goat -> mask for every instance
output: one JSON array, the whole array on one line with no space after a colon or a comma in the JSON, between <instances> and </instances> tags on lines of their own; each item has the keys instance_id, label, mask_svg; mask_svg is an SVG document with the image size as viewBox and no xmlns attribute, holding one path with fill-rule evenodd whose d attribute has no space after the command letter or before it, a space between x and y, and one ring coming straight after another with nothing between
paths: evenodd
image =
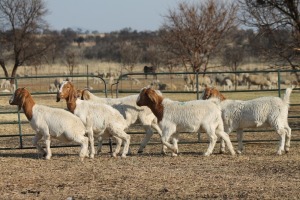
<instances>
[{"instance_id":1,"label":"goat","mask_svg":"<svg viewBox=\"0 0 300 200\"><path fill-rule=\"evenodd\" d=\"M141 144L138 150L138 153L142 153L145 147L149 141L153 134L151 127L154 128L161 136L161 130L158 125L157 123L157 119L155 116L148 107L144 106L145 107L140 107L136 105L136 101L138 97L138 95L131 95L126 97L113 99L114 98L101 98L93 94L89 91L85 89L81 91L81 99L84 100L100 103L104 103L112 106L120 112L125 119L127 123L128 127L129 126L133 124L138 120L141 122L146 132L146 135ZM164 153L164 151L162 148L162 152Z\"/></svg>"},{"instance_id":2,"label":"goat","mask_svg":"<svg viewBox=\"0 0 300 200\"><path fill-rule=\"evenodd\" d=\"M18 88L9 100L9 105L18 105L18 110L23 109L25 115L30 123L31 127L37 132L33 140L33 144L37 149L48 161L52 155L50 147L50 136L57 139L65 142L69 142L73 141L81 144L80 157L82 161L88 152L88 138L84 136L86 132L85 127L79 118L67 111L62 109L48 107L43 105L36 104L28 90L24 88ZM44 136L46 147L46 152L37 142Z\"/></svg>"},{"instance_id":3,"label":"goat","mask_svg":"<svg viewBox=\"0 0 300 200\"><path fill-rule=\"evenodd\" d=\"M77 99L77 91L74 85L69 81L63 81L57 94L57 103L61 98L66 100L68 110L80 118L86 127L88 131L88 135L91 147L90 157L94 158L95 151L94 146L94 133L98 140L102 141L102 137L108 135L112 136L117 139L117 145L112 157L116 157L120 150L121 140L125 141L123 151L121 156L125 158L129 148L130 141L130 137L124 130L128 127L122 115L115 109L108 105L104 104L90 102ZM99 145L98 152L99 152L100 147Z\"/></svg>"},{"instance_id":4,"label":"goat","mask_svg":"<svg viewBox=\"0 0 300 200\"><path fill-rule=\"evenodd\" d=\"M153 76L156 80L157 79L157 75L155 74L157 69L157 67L155 66L151 66L147 67L149 66L144 66L143 70L145 75L145 79L147 79L147 75L149 74L153 74Z\"/></svg>"},{"instance_id":5,"label":"goat","mask_svg":"<svg viewBox=\"0 0 300 200\"><path fill-rule=\"evenodd\" d=\"M272 127L277 133L280 137L280 145L277 154L281 155L284 150L288 152L290 147L291 129L288 124L288 117L289 99L293 88L287 88L285 95L282 99L278 97L262 97L246 101L236 100L227 100L218 90L214 88L206 87L202 94L202 99L218 98L221 100L222 116L223 119L225 132L229 134L233 131L237 131L238 149L238 153L242 153L243 149L242 139L243 137L243 128L264 127ZM221 151L224 151L224 144L222 141L221 147Z\"/></svg>"},{"instance_id":6,"label":"goat","mask_svg":"<svg viewBox=\"0 0 300 200\"><path fill-rule=\"evenodd\" d=\"M218 105L218 100L205 101L203 100L198 100L183 102L173 101L167 98L163 98L161 93L157 91L150 88L143 88L140 93L136 102L138 106L148 106L152 111L157 118L160 127L162 131L162 138L161 138L163 145L165 145L173 151L173 155L176 156L178 152L177 142L170 145L169 141L170 137L174 137L176 141L178 141L178 133L175 131L182 131L193 132L198 131L201 127L205 130L208 135L210 139L210 143L208 149L204 155L209 156L212 152L216 143L217 135L221 136L226 142L232 155L235 155L231 142L228 135L223 131L223 124L221 116L221 111Z\"/></svg>"},{"instance_id":7,"label":"goat","mask_svg":"<svg viewBox=\"0 0 300 200\"><path fill-rule=\"evenodd\" d=\"M262 90L265 86L267 89L271 89L272 87L272 85L270 81L265 77L261 75L254 75L244 74L244 78L247 82L248 86L248 89L250 89L251 85L256 85Z\"/></svg>"}]
</instances>

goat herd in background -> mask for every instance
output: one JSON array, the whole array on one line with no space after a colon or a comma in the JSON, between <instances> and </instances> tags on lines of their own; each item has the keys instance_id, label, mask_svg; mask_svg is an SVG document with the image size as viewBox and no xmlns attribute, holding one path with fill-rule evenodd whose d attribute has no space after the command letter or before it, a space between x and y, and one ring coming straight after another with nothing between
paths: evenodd
<instances>
[{"instance_id":1,"label":"goat herd in background","mask_svg":"<svg viewBox=\"0 0 300 200\"><path fill-rule=\"evenodd\" d=\"M261 127L272 127L280 137L280 143L277 153L279 155L290 150L291 130L288 124L288 118L289 100L293 87L287 88L283 98L275 97L263 97L246 101L226 99L216 88L206 87L202 94L202 100L196 100L183 102L175 101L164 97L160 91L149 87L141 89L140 94L114 99L97 97L88 90L77 90L71 81L63 81L57 94L57 101L65 99L68 111L63 109L55 108L36 104L29 91L25 88L18 88L9 100L9 105L18 105L18 111L22 108L31 126L37 132L32 143L46 159L51 159L50 138L55 138L64 142L77 142L81 147L79 155L82 161L85 157L94 158L94 153L100 153L103 138L113 137L116 141L116 146L112 156L116 157L119 153L123 143L122 157L126 157L129 151L130 137L126 132L127 128L139 120L145 129L146 134L137 152L141 154L153 134L153 127L161 137L162 145L162 153L166 154L167 149L171 150L173 157L178 155L178 141L180 132L196 132L204 129L209 138L208 150L203 154L208 157L213 151L218 135L221 139L221 152L225 152L225 142L231 155L236 155L228 134L233 131L237 131L238 148L237 153L242 153L243 149L242 141L244 128ZM45 141L46 151L37 143L43 137ZM95 151L94 140L98 141L97 152Z\"/></svg>"}]
</instances>

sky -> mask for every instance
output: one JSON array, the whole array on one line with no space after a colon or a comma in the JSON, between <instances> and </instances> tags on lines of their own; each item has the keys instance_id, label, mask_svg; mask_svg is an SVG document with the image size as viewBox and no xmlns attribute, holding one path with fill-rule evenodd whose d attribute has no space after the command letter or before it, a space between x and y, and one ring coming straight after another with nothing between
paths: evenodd
<instances>
[{"instance_id":1,"label":"sky","mask_svg":"<svg viewBox=\"0 0 300 200\"><path fill-rule=\"evenodd\" d=\"M155 31L159 29L164 20L163 16L167 15L169 9L175 9L180 0L45 0L46 6L49 12L45 19L49 24L51 29L60 31L65 28L80 29L84 30L95 31L95 30L101 33L116 31L126 28L131 28L132 30L143 31Z\"/></svg>"}]
</instances>

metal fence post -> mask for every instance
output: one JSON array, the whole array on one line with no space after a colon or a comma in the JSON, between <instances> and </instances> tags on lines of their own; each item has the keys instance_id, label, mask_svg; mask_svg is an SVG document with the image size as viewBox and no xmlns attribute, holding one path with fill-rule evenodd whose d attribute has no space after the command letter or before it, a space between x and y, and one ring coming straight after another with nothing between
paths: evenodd
<instances>
[{"instance_id":1,"label":"metal fence post","mask_svg":"<svg viewBox=\"0 0 300 200\"><path fill-rule=\"evenodd\" d=\"M20 114L20 110L18 110L18 122L19 134L20 148L23 149L23 144L22 139L23 135L22 134L21 119ZM17 78L15 78L15 80L16 90L18 87Z\"/></svg>"},{"instance_id":2,"label":"metal fence post","mask_svg":"<svg viewBox=\"0 0 300 200\"><path fill-rule=\"evenodd\" d=\"M281 92L280 81L281 83L280 74L280 69L277 70L278 78L278 96L281 97Z\"/></svg>"},{"instance_id":3,"label":"metal fence post","mask_svg":"<svg viewBox=\"0 0 300 200\"><path fill-rule=\"evenodd\" d=\"M199 100L199 80L198 75L199 75L197 71L196 74L196 86L197 96L197 100Z\"/></svg>"}]
</instances>

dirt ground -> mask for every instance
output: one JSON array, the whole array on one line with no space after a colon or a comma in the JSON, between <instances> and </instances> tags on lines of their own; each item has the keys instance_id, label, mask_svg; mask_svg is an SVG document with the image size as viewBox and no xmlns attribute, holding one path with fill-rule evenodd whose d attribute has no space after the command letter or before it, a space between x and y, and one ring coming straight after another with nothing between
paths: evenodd
<instances>
[{"instance_id":1,"label":"dirt ground","mask_svg":"<svg viewBox=\"0 0 300 200\"><path fill-rule=\"evenodd\" d=\"M132 154L126 158L114 158L110 157L108 146L104 146L103 154L92 159L88 158L81 162L78 155L79 147L57 148L52 148L53 156L51 160L44 160L37 155L35 149L19 150L0 150L0 189L1 199L125 199L300 199L300 142L292 142L290 152L281 156L275 154L279 142L267 142L263 143L245 143L245 154L233 157L228 154L218 154L218 143L212 156L204 157L203 155L208 145L207 143L189 144L179 144L180 153L178 157L164 156L160 154L160 144L147 145L144 154L137 154L138 145L131 145ZM300 134L296 132L298 139Z\"/></svg>"},{"instance_id":2,"label":"dirt ground","mask_svg":"<svg viewBox=\"0 0 300 200\"><path fill-rule=\"evenodd\" d=\"M200 136L204 143L188 144L184 142L197 141L197 134L181 135L179 147L180 153L178 157L164 156L160 154L160 140L156 134L151 139L152 145L148 145L142 155L137 154L138 145L142 139L143 135L132 135L131 155L124 159L110 157L109 146L104 146L102 154L92 159L85 159L83 163L78 159L79 147L52 148L53 156L51 160L45 160L39 157L36 150L32 148L22 149L0 150L0 199L6 200L31 199L60 199L64 200L91 199L206 199L300 199L300 131L295 129L300 127L299 119L290 119L289 122L292 129L292 139L290 152L281 156L275 155L278 147L278 137L274 132L262 133L246 133L244 141L253 141L245 143L245 152L241 155L233 157L228 154L218 154L219 144L215 147L214 154L208 157L202 156L208 147L206 135ZM17 148L19 144L19 137L0 137L0 148ZM37 103L65 108L65 102L55 103L55 94L50 97L36 96ZM0 135L9 135L18 133L18 125L0 124ZM46 91L48 83L43 85L30 79L31 83L19 84L28 87L33 91ZM15 111L16 107L7 106L9 97L5 96L0 99L0 111ZM0 121L17 120L16 114L3 114ZM32 147L31 140L33 136L25 136L23 142L25 147ZM299 103L299 91L292 94L291 103ZM22 131L26 134L33 133L31 128L27 125L22 125ZM299 115L299 108L290 110L291 117ZM235 147L237 147L235 134L231 133L231 138ZM237 97L230 97L238 99L242 97L240 93L236 93ZM52 145L62 144L53 140ZM185 99L187 95L181 95L180 98ZM252 142L258 139L265 142ZM21 119L26 120L22 113Z\"/></svg>"}]
</instances>

